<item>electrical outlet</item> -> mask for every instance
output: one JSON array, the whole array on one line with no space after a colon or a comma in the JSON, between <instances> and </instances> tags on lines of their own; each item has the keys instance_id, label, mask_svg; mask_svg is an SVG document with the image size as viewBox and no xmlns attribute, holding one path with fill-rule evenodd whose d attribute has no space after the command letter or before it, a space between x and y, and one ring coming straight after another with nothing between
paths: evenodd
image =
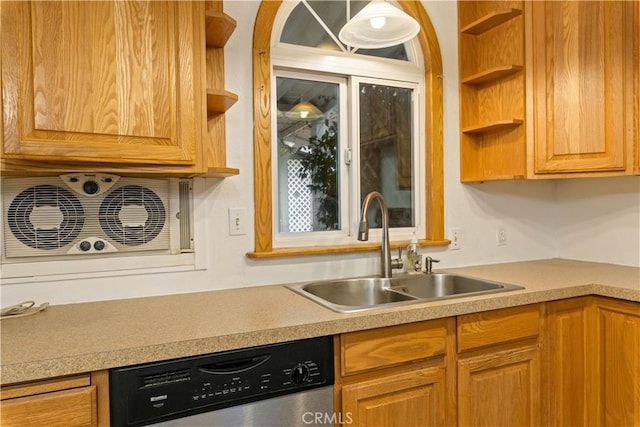
<instances>
[{"instance_id":1,"label":"electrical outlet","mask_svg":"<svg viewBox=\"0 0 640 427\"><path fill-rule=\"evenodd\" d=\"M507 232L505 226L501 224L500 224L496 226L496 245L500 246L508 244L507 243Z\"/></svg>"},{"instance_id":2,"label":"electrical outlet","mask_svg":"<svg viewBox=\"0 0 640 427\"><path fill-rule=\"evenodd\" d=\"M456 227L457 228L450 228L449 233L449 240L451 240L449 247L450 250L457 250L461 249L461 229Z\"/></svg>"},{"instance_id":3,"label":"electrical outlet","mask_svg":"<svg viewBox=\"0 0 640 427\"><path fill-rule=\"evenodd\" d=\"M229 208L229 235L242 235L246 234L245 229L245 208Z\"/></svg>"}]
</instances>

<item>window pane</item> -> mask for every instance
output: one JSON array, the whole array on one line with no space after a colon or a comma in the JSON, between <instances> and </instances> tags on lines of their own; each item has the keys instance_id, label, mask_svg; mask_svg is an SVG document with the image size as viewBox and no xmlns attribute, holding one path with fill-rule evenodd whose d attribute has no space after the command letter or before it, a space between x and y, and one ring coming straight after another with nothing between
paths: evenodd
<instances>
[{"instance_id":1,"label":"window pane","mask_svg":"<svg viewBox=\"0 0 640 427\"><path fill-rule=\"evenodd\" d=\"M358 49L356 53L364 55L393 59L405 61L409 60L406 48L404 44L399 44L401 45L397 45L385 48L373 49Z\"/></svg>"},{"instance_id":2,"label":"window pane","mask_svg":"<svg viewBox=\"0 0 640 427\"><path fill-rule=\"evenodd\" d=\"M292 11L287 20L281 34L280 41L284 43L313 47L321 47L328 48L332 50L340 50L330 36L302 2L300 2ZM334 10L343 9L334 7ZM342 14L344 17L344 10Z\"/></svg>"},{"instance_id":3,"label":"window pane","mask_svg":"<svg viewBox=\"0 0 640 427\"><path fill-rule=\"evenodd\" d=\"M361 203L369 192L378 191L383 194L389 209L390 227L415 227L413 175L412 130L412 89L361 83L359 87L360 129L360 175ZM381 227L381 219L379 210L370 209L369 219L371 227Z\"/></svg>"},{"instance_id":4,"label":"window pane","mask_svg":"<svg viewBox=\"0 0 640 427\"><path fill-rule=\"evenodd\" d=\"M277 122L278 166L279 232L292 233L333 230L341 230L340 213L338 164L339 84L282 77L276 77L278 118Z\"/></svg>"},{"instance_id":5,"label":"window pane","mask_svg":"<svg viewBox=\"0 0 640 427\"><path fill-rule=\"evenodd\" d=\"M336 39L340 31L347 21L347 2L332 0L308 0L305 2L300 2L291 12L283 28L280 38L280 42L303 46L314 47L337 51L341 50L327 30L331 32ZM371 56L408 61L407 51L404 44L386 48L376 49L357 49L354 53ZM351 18L368 4L370 0L352 0L349 4ZM311 13L309 7L314 12L316 16Z\"/></svg>"}]
</instances>

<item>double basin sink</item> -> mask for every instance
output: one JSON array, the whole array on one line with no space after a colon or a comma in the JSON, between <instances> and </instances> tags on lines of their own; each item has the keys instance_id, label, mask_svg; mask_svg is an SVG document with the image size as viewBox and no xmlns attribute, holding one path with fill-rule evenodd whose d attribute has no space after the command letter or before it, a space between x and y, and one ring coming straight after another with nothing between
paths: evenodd
<instances>
[{"instance_id":1,"label":"double basin sink","mask_svg":"<svg viewBox=\"0 0 640 427\"><path fill-rule=\"evenodd\" d=\"M392 307L414 303L515 290L524 288L520 286L496 282L448 273L429 273L417 275L401 275L391 278L372 277L322 281L318 282L288 285L288 288L334 311L344 313L374 309Z\"/></svg>"}]
</instances>

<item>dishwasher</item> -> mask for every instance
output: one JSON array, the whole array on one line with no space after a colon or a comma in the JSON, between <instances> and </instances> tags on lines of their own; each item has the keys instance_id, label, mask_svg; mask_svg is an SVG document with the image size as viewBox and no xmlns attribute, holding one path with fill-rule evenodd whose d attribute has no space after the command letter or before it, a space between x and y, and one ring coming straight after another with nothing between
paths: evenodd
<instances>
[{"instance_id":1,"label":"dishwasher","mask_svg":"<svg viewBox=\"0 0 640 427\"><path fill-rule=\"evenodd\" d=\"M333 425L337 420L333 403L334 363L332 336L327 336L281 343L111 369L109 374L111 426L152 426L227 427L283 427Z\"/></svg>"}]
</instances>

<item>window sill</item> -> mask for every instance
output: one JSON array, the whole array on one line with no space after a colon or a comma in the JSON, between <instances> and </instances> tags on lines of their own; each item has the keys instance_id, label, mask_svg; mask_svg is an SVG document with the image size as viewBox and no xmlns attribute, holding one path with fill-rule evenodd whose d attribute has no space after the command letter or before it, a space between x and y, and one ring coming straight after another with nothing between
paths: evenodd
<instances>
[{"instance_id":1,"label":"window sill","mask_svg":"<svg viewBox=\"0 0 640 427\"><path fill-rule=\"evenodd\" d=\"M273 258L296 257L303 256L326 255L373 251L380 250L380 243L372 243L370 244L347 245L339 246L319 246L305 247L275 248L270 251L260 252L248 252L247 257L253 259ZM441 246L446 246L450 244L450 240L445 239L443 240L421 240L417 243L420 247ZM391 248L405 247L411 242L407 240L390 243Z\"/></svg>"}]
</instances>

